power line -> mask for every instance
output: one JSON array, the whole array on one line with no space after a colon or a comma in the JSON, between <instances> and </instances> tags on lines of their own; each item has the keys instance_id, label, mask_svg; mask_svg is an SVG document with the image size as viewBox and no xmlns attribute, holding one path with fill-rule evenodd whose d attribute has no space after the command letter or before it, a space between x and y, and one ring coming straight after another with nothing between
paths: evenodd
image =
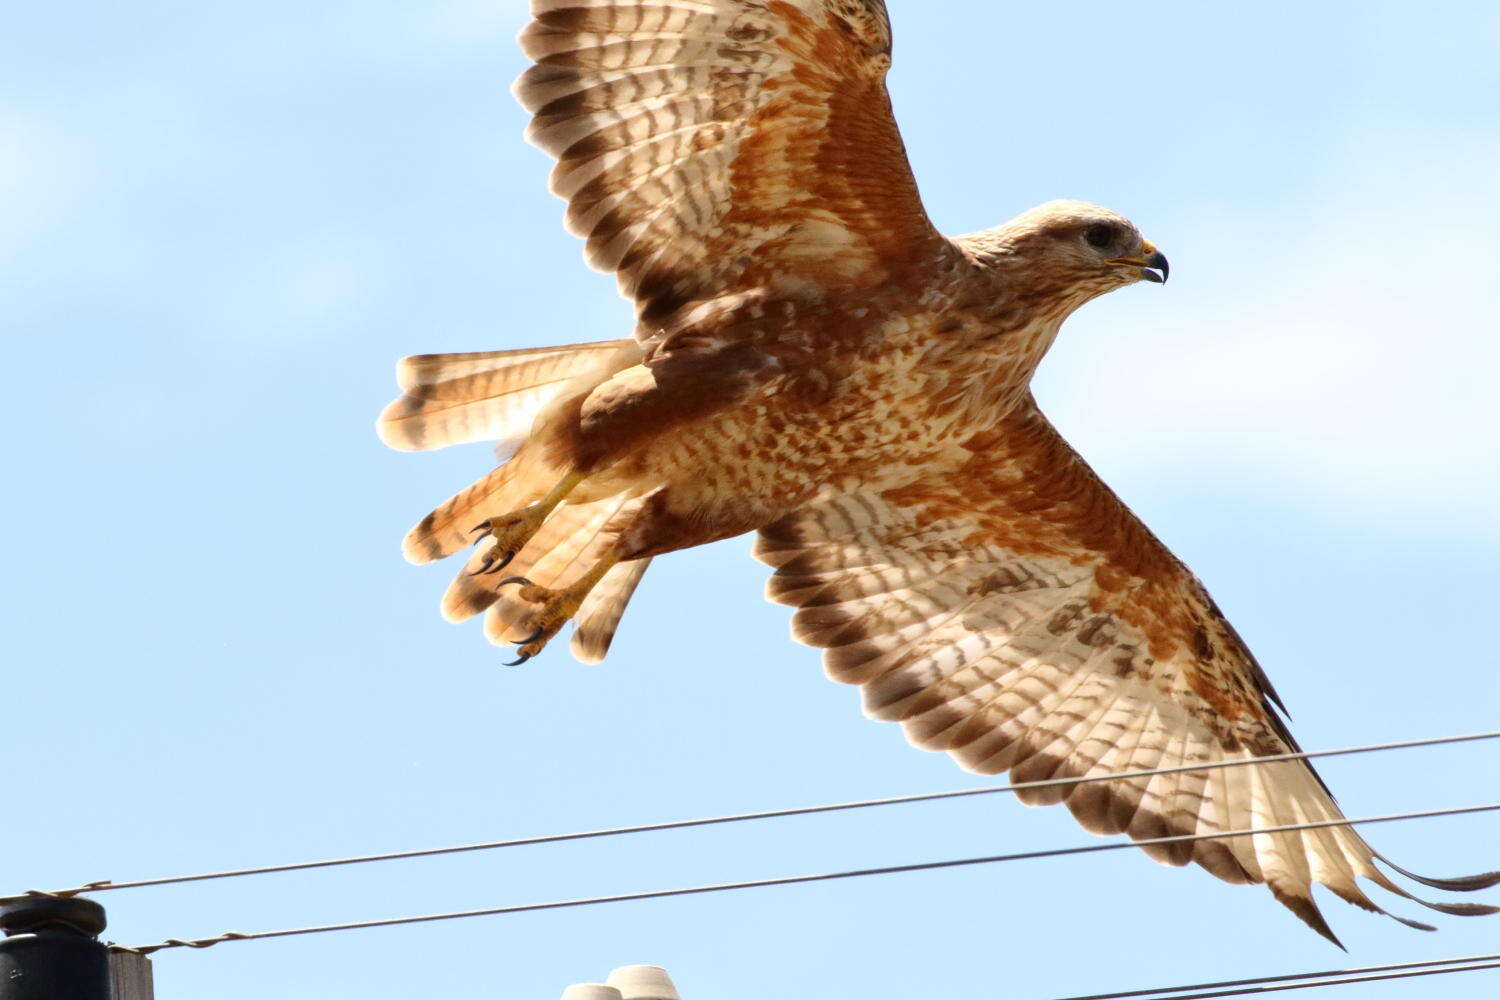
<instances>
[{"instance_id":1,"label":"power line","mask_svg":"<svg viewBox=\"0 0 1500 1000\"><path fill-rule=\"evenodd\" d=\"M309 927L247 933L227 932L216 937L188 940L172 938L157 944L121 949L146 955L167 948L205 948L232 941L261 940L342 931L411 925L432 922L706 894L747 889L802 884L1044 858L1098 853L1140 847L1350 826L1500 811L1500 803L1485 805L1240 830L1210 834L1180 835L963 859L783 877L508 906L416 916L380 919Z\"/></svg>"},{"instance_id":2,"label":"power line","mask_svg":"<svg viewBox=\"0 0 1500 1000\"><path fill-rule=\"evenodd\" d=\"M1172 987L1164 987L1066 997L1059 1000L1129 1000L1133 998L1166 998L1168 994L1289 982L1299 980L1314 980L1345 976L1361 976L1371 974L1500 961L1500 954L1493 954L1450 959L1422 961L1305 973L1289 974L1203 983ZM1177 996L1171 1000L1186 1000Z\"/></svg>"},{"instance_id":3,"label":"power line","mask_svg":"<svg viewBox=\"0 0 1500 1000\"><path fill-rule=\"evenodd\" d=\"M1358 976L1303 982L1285 983L1278 985L1253 986L1248 988L1174 995L1170 1000L1212 1000L1216 998L1237 997L1330 986L1336 986L1487 970L1500 968L1500 961L1480 964L1376 975Z\"/></svg>"},{"instance_id":4,"label":"power line","mask_svg":"<svg viewBox=\"0 0 1500 1000\"><path fill-rule=\"evenodd\" d=\"M1060 786L1068 786L1299 760L1307 760L1500 739L1500 731L1475 734L1357 746L1188 765L1169 768L1005 784L995 786L764 811L503 840L462 845L420 849L175 876L122 881L98 880L70 889L47 892L32 889L24 895L64 897L115 890L148 887L401 860L657 832L880 807L956 799Z\"/></svg>"}]
</instances>

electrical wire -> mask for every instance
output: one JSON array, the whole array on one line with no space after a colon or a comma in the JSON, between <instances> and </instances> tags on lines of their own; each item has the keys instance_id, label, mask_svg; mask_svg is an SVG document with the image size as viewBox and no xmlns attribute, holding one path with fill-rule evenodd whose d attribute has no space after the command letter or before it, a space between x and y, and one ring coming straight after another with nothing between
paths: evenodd
<instances>
[{"instance_id":1,"label":"electrical wire","mask_svg":"<svg viewBox=\"0 0 1500 1000\"><path fill-rule=\"evenodd\" d=\"M1163 987L1065 997L1058 1000L1131 1000L1136 997L1151 1000L1165 1000L1169 995L1187 992L1251 986L1305 980L1315 980L1336 977L1355 976L1478 963L1500 962L1500 953L1460 958L1422 961L1303 973L1279 975L1203 983L1172 987ZM1173 1000L1186 1000L1176 996Z\"/></svg>"},{"instance_id":2,"label":"electrical wire","mask_svg":"<svg viewBox=\"0 0 1500 1000\"><path fill-rule=\"evenodd\" d=\"M1385 743L1179 766L1169 768L1023 782L976 788L791 808L476 843L227 870L196 874L121 881L105 879L89 882L70 889L51 891L30 890L22 895L58 898L115 890L168 885L428 857L657 832L880 807L966 798L1059 786L1069 786L1299 760L1307 760L1500 739L1500 731Z\"/></svg>"},{"instance_id":3,"label":"electrical wire","mask_svg":"<svg viewBox=\"0 0 1500 1000\"><path fill-rule=\"evenodd\" d=\"M118 949L140 954L181 947L201 949L233 941L262 940L343 931L411 925L451 920L705 894L757 888L803 884L1045 858L1098 853L1139 847L1331 828L1500 811L1500 802L1494 804L1230 831L1211 834L1179 835L982 857L715 884L415 916L390 918L250 933L228 932L214 937L188 940L174 938L155 944Z\"/></svg>"},{"instance_id":4,"label":"electrical wire","mask_svg":"<svg viewBox=\"0 0 1500 1000\"><path fill-rule=\"evenodd\" d=\"M1248 996L1328 986L1337 986L1496 969L1500 969L1500 961L1488 963L1366 976L1356 976L1315 981L1285 983L1278 985L1253 986L1248 988L1172 995L1170 1000L1214 1000L1218 998Z\"/></svg>"}]
</instances>

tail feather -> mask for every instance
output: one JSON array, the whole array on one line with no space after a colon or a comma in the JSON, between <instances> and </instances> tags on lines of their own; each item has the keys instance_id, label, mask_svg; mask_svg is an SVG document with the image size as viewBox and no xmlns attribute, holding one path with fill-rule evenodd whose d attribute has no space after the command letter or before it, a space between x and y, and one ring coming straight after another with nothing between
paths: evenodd
<instances>
[{"instance_id":1,"label":"tail feather","mask_svg":"<svg viewBox=\"0 0 1500 1000\"><path fill-rule=\"evenodd\" d=\"M606 341L583 344L493 352L423 355L402 359L397 368L397 381L405 394L387 406L377 422L377 432L384 444L401 451L424 451L480 440L504 441L526 435L536 414L574 379L605 368L632 341Z\"/></svg>"},{"instance_id":2,"label":"tail feather","mask_svg":"<svg viewBox=\"0 0 1500 1000\"><path fill-rule=\"evenodd\" d=\"M622 497L614 497L591 504L559 508L517 558L516 565L524 566L523 575L539 586L556 590L574 583L599 561L615 539L614 532L605 530L632 500ZM531 606L515 597L511 591L502 590L488 609L485 620L485 634L495 645L511 642L530 631ZM560 542L549 529L566 534Z\"/></svg>"},{"instance_id":3,"label":"tail feather","mask_svg":"<svg viewBox=\"0 0 1500 1000\"><path fill-rule=\"evenodd\" d=\"M548 442L548 431L570 404L607 377L640 361L641 347L633 339L482 353L409 356L398 364L397 380L404 394L386 407L376 425L381 441L398 450L421 451L481 440L501 441L501 449L526 440L512 458L434 510L409 532L402 547L408 561L426 564L480 542L444 596L441 611L449 621L462 621L486 612L485 633L495 643L511 641L531 629L526 625L533 609L500 586L506 580L521 575L544 587L558 590L579 580L604 554L615 534L604 530L631 500L620 496L585 504L561 504L502 572L482 573L495 542L478 530L483 523L540 499L565 473ZM573 651L584 662L600 662L608 650L621 616L650 560L641 560L616 566L599 582L580 609Z\"/></svg>"},{"instance_id":4,"label":"tail feather","mask_svg":"<svg viewBox=\"0 0 1500 1000\"><path fill-rule=\"evenodd\" d=\"M510 439L526 436L548 404L588 386L634 358L640 351L633 341L620 340L511 351L413 356L398 363L397 379L405 394L387 407L376 426L383 442L401 450L421 450L481 439ZM409 561L424 564L450 555L475 542L475 528L490 517L510 512L538 498L562 475L541 455L520 456L496 469L434 510L408 533L402 548Z\"/></svg>"},{"instance_id":5,"label":"tail feather","mask_svg":"<svg viewBox=\"0 0 1500 1000\"><path fill-rule=\"evenodd\" d=\"M555 571L560 559L570 558L598 532L619 504L596 503L584 505L564 504L557 508L521 551L499 572L484 574L478 572L485 564L492 543L488 540L477 549L450 585L442 600L441 613L450 623L465 621L486 610L500 597L502 582L515 577L525 577L542 586L556 587L560 576ZM581 575L585 567L580 567L575 575Z\"/></svg>"},{"instance_id":6,"label":"tail feather","mask_svg":"<svg viewBox=\"0 0 1500 1000\"><path fill-rule=\"evenodd\" d=\"M492 471L436 508L411 529L403 541L403 553L410 563L424 564L444 558L476 542L476 528L489 518L518 509L540 496L536 484L539 477L529 474L534 463L520 457Z\"/></svg>"},{"instance_id":7,"label":"tail feather","mask_svg":"<svg viewBox=\"0 0 1500 1000\"><path fill-rule=\"evenodd\" d=\"M629 342L623 339L572 344L522 348L497 351L416 355L404 358L397 364L397 382L402 391L415 395L440 395L439 386L454 379L487 373L499 372L545 358L563 358L590 355L603 359Z\"/></svg>"},{"instance_id":8,"label":"tail feather","mask_svg":"<svg viewBox=\"0 0 1500 1000\"><path fill-rule=\"evenodd\" d=\"M586 600L577 617L570 648L576 659L585 664L597 664L605 659L624 611L651 562L649 557L616 565L602 580Z\"/></svg>"}]
</instances>

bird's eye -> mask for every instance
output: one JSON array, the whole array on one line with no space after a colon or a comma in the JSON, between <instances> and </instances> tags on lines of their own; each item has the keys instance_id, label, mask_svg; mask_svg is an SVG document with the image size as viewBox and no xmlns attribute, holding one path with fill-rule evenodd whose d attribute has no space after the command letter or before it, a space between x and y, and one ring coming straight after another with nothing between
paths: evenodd
<instances>
[{"instance_id":1,"label":"bird's eye","mask_svg":"<svg viewBox=\"0 0 1500 1000\"><path fill-rule=\"evenodd\" d=\"M1111 245L1114 241L1116 234L1115 226L1105 223L1098 223L1089 227L1085 234L1086 243L1101 250Z\"/></svg>"}]
</instances>

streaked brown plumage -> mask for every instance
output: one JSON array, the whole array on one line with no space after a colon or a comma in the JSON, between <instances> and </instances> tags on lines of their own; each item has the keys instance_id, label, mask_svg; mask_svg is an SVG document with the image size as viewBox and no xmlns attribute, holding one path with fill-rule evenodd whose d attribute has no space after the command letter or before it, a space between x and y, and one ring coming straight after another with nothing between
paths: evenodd
<instances>
[{"instance_id":1,"label":"streaked brown plumage","mask_svg":"<svg viewBox=\"0 0 1500 1000\"><path fill-rule=\"evenodd\" d=\"M639 311L634 339L537 350L408 358L398 371L404 395L382 414L379 432L393 446L412 451L485 438L519 442L513 458L426 517L405 540L408 558L426 563L479 543L442 602L450 621L484 614L486 635L532 655L575 617L574 654L602 660L627 602L652 556L759 529L758 556L775 568L770 596L795 607L795 637L823 649L830 676L862 687L869 715L901 722L914 745L950 752L967 769L1033 781L1283 754L1294 748L1264 674L1203 588L1066 445L1030 399L1029 380L1066 316L1093 297L1164 271L1165 261L1124 217L1082 202L1051 202L993 230L951 240L935 232L922 208L885 93L891 29L881 0L536 0L521 44L536 64L517 82L517 96L535 116L528 136L559 160L551 181L593 265L614 272ZM1338 818L1338 807L1305 762L1288 762L1028 791L1024 802L1065 803L1089 830L1145 838L1271 827ZM1229 882L1261 883L1319 932L1333 938L1310 895L1314 882L1371 911L1357 876L1405 897L1357 832L1345 828L1146 847L1165 864L1196 862ZM1500 879L1420 880L1440 889L1470 890ZM1493 912L1476 904L1424 904L1454 914Z\"/></svg>"}]
</instances>

